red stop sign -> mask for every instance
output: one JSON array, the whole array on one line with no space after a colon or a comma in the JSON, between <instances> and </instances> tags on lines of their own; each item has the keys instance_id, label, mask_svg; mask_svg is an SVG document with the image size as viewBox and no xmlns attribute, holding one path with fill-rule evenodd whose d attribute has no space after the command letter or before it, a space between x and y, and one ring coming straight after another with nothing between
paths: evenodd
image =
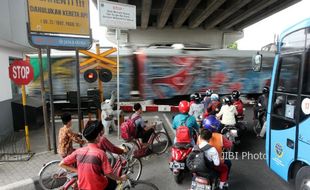
<instances>
[{"instance_id":1,"label":"red stop sign","mask_svg":"<svg viewBox=\"0 0 310 190\"><path fill-rule=\"evenodd\" d=\"M20 60L15 60L9 67L9 76L10 78L15 84L20 85L26 85L30 83L33 80L34 76L34 72L32 67L28 62Z\"/></svg>"}]
</instances>

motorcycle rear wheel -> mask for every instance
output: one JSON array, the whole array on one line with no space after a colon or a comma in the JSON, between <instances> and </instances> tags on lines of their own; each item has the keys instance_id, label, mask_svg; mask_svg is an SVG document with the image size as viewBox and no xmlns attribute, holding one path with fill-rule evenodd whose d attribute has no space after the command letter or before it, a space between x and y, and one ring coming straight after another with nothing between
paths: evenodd
<instances>
[{"instance_id":1,"label":"motorcycle rear wheel","mask_svg":"<svg viewBox=\"0 0 310 190\"><path fill-rule=\"evenodd\" d=\"M174 175L174 179L177 184L180 184L182 182L182 178L181 173L177 173L179 174L172 174Z\"/></svg>"}]
</instances>

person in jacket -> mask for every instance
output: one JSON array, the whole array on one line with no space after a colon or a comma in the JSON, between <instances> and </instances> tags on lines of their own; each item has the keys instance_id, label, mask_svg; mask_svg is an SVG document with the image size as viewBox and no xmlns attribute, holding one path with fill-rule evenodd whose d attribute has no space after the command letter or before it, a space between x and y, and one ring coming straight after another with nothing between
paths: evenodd
<instances>
[{"instance_id":1,"label":"person in jacket","mask_svg":"<svg viewBox=\"0 0 310 190\"><path fill-rule=\"evenodd\" d=\"M238 113L235 106L232 103L231 97L229 96L227 97L225 97L224 100L225 105L222 106L219 113L217 114L216 115L217 118L221 118L221 123L224 125L235 125L236 123L236 117Z\"/></svg>"},{"instance_id":2,"label":"person in jacket","mask_svg":"<svg viewBox=\"0 0 310 190\"><path fill-rule=\"evenodd\" d=\"M198 125L194 116L188 114L190 108L190 104L188 101L182 100L184 101L180 101L178 108L180 113L174 117L172 124L173 129L175 129L175 130L180 126L185 125L189 128L191 137L191 144L195 146L195 142L193 137L194 133L194 130L199 131L199 125ZM176 139L173 141L176 142Z\"/></svg>"}]
</instances>

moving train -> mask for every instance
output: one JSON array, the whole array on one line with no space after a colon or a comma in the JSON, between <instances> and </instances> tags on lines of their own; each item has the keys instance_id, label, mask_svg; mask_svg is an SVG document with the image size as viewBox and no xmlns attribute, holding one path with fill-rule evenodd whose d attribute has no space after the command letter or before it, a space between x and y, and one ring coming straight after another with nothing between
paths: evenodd
<instances>
[{"instance_id":1,"label":"moving train","mask_svg":"<svg viewBox=\"0 0 310 190\"><path fill-rule=\"evenodd\" d=\"M252 72L252 57L258 53L257 51L222 49L192 48L175 48L172 46L150 46L141 48L131 48L125 47L120 49L120 101L127 101L137 97L142 100L149 100L168 99L176 97L185 96L195 92L204 92L209 88L220 94L228 94L235 90L239 90L243 95L258 94L264 86L269 84L274 56L274 52L261 51L265 63L261 72ZM60 54L62 55L51 55L52 63L54 94L59 95L65 94L69 91L73 91L77 90L75 68L76 62L74 53ZM34 68L35 76L34 80L27 88L29 95L36 95L40 94L40 85L38 55L28 55L29 59ZM103 84L103 92L104 98L109 98L111 90L116 90L116 70L115 66L110 66L113 74L112 80ZM84 80L82 71L80 73L81 96L86 95L88 89L98 88L98 83L89 83ZM45 85L48 89L46 56L43 56L43 64L45 80ZM112 54L109 58L116 61L116 54ZM80 62L88 58L81 55Z\"/></svg>"}]
</instances>

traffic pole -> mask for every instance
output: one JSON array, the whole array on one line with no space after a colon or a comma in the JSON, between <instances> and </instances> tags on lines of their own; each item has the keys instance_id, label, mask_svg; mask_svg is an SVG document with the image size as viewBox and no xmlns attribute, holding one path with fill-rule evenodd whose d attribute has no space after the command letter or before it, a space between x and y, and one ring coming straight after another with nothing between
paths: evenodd
<instances>
[{"instance_id":1,"label":"traffic pole","mask_svg":"<svg viewBox=\"0 0 310 190\"><path fill-rule=\"evenodd\" d=\"M25 133L26 144L26 148L28 153L30 152L30 147L29 132L27 119L26 104L26 96L25 85L22 85L22 100L23 110L24 114L23 112L24 117Z\"/></svg>"},{"instance_id":2,"label":"traffic pole","mask_svg":"<svg viewBox=\"0 0 310 190\"><path fill-rule=\"evenodd\" d=\"M49 100L50 105L52 129L53 141L54 154L57 154L57 150L56 135L55 120L54 107L53 90L52 72L51 57L50 59L51 49L49 48L47 48L47 61L48 67L49 85L49 92L50 102Z\"/></svg>"},{"instance_id":3,"label":"traffic pole","mask_svg":"<svg viewBox=\"0 0 310 190\"><path fill-rule=\"evenodd\" d=\"M42 52L41 48L39 48L39 61L40 75L41 81L40 79L41 85L41 96L43 108L43 116L44 122L45 134L47 145L48 151L52 150L51 149L50 135L49 130L49 123L47 113L46 103L45 94L45 89L44 80L43 69Z\"/></svg>"},{"instance_id":4,"label":"traffic pole","mask_svg":"<svg viewBox=\"0 0 310 190\"><path fill-rule=\"evenodd\" d=\"M99 94L100 106L103 101L103 91L102 82L99 78L98 81L98 86ZM96 53L99 57L100 55L100 46L98 42L96 45ZM101 111L98 107L97 112L97 119L100 120L101 120ZM96 69L98 75L99 77L99 71L100 70ZM100 60L97 60L97 63L100 63Z\"/></svg>"}]
</instances>

